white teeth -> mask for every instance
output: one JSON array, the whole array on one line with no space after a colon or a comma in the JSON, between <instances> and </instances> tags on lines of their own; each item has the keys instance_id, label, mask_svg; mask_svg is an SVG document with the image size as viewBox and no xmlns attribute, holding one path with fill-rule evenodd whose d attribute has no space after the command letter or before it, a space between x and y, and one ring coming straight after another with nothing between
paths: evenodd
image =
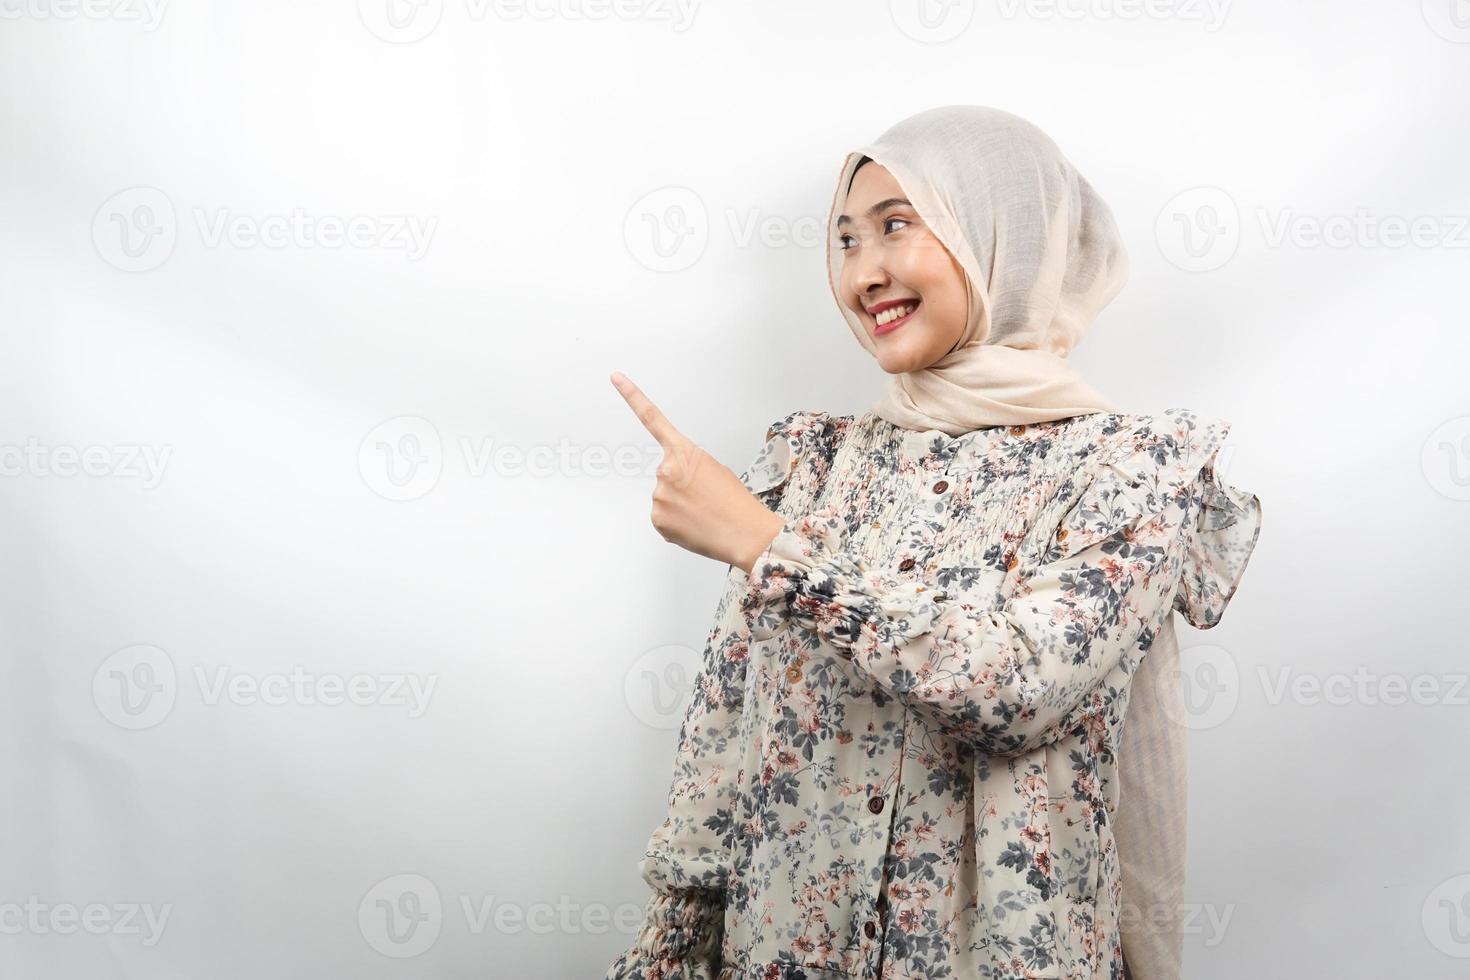
<instances>
[{"instance_id":1,"label":"white teeth","mask_svg":"<svg viewBox=\"0 0 1470 980\"><path fill-rule=\"evenodd\" d=\"M916 308L917 304L907 304L890 308L880 313L875 318L876 325L883 325L905 316Z\"/></svg>"}]
</instances>

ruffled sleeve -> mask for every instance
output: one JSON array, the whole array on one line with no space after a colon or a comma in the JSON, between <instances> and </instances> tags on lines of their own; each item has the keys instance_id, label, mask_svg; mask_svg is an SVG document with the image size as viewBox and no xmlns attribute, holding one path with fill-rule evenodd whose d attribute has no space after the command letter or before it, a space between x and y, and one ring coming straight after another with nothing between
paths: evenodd
<instances>
[{"instance_id":1,"label":"ruffled sleeve","mask_svg":"<svg viewBox=\"0 0 1470 980\"><path fill-rule=\"evenodd\" d=\"M741 480L751 492L759 495L768 506L779 499L779 491L790 475L793 455L790 441L785 432L785 419L768 426L765 442L754 459L740 475Z\"/></svg>"},{"instance_id":2,"label":"ruffled sleeve","mask_svg":"<svg viewBox=\"0 0 1470 980\"><path fill-rule=\"evenodd\" d=\"M745 471L740 474L740 479L773 512L780 506L787 489L800 470L806 478L802 482L812 488L820 484L831 464L838 423L829 413L817 411L795 411L773 422L767 428L765 442Z\"/></svg>"},{"instance_id":3,"label":"ruffled sleeve","mask_svg":"<svg viewBox=\"0 0 1470 980\"><path fill-rule=\"evenodd\" d=\"M1180 582L1174 605L1190 624L1200 629L1209 629L1218 623L1237 589L1258 539L1261 527L1261 503L1257 495L1224 482L1219 476L1212 459L1201 474L1199 519L1188 540ZM1230 423L1221 423L1227 432Z\"/></svg>"}]
</instances>

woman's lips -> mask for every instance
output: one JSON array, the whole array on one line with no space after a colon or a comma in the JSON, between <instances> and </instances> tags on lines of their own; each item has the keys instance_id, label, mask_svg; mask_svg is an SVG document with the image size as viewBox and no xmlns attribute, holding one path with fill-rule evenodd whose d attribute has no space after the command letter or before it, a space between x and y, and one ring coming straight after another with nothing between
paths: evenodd
<instances>
[{"instance_id":1,"label":"woman's lips","mask_svg":"<svg viewBox=\"0 0 1470 980\"><path fill-rule=\"evenodd\" d=\"M909 321L921 309L921 304L915 304L913 309L907 314L895 320L880 325L876 325L874 331L874 336L883 335L897 329Z\"/></svg>"}]
</instances>

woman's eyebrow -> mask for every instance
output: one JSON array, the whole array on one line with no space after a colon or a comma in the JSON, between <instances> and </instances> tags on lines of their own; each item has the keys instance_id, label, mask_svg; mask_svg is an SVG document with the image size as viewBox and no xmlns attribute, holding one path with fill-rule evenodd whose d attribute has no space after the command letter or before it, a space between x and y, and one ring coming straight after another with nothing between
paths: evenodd
<instances>
[{"instance_id":1,"label":"woman's eyebrow","mask_svg":"<svg viewBox=\"0 0 1470 980\"><path fill-rule=\"evenodd\" d=\"M891 197L878 202L871 206L864 214L868 217L873 217L882 211L893 206L912 206L908 200L900 197ZM843 214L837 218L836 225L840 227L850 222L849 215Z\"/></svg>"}]
</instances>

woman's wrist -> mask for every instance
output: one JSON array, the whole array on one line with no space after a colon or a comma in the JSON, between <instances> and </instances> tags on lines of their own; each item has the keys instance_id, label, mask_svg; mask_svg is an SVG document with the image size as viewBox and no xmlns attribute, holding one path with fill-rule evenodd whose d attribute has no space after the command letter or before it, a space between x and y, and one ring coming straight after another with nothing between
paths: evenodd
<instances>
[{"instance_id":1,"label":"woman's wrist","mask_svg":"<svg viewBox=\"0 0 1470 980\"><path fill-rule=\"evenodd\" d=\"M753 522L741 537L737 554L731 564L749 574L757 560L767 549L775 537L785 526L785 519L771 510L765 510L765 514L760 520Z\"/></svg>"}]
</instances>

